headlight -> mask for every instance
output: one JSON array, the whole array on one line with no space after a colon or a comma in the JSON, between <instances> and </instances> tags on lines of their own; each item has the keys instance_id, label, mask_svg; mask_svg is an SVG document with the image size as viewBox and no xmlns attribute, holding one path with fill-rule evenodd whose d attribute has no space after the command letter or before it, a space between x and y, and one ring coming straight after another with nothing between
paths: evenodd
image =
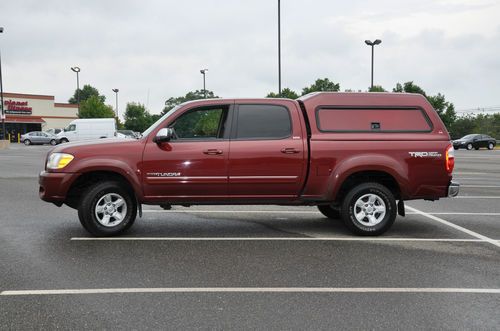
<instances>
[{"instance_id":1,"label":"headlight","mask_svg":"<svg viewBox=\"0 0 500 331\"><path fill-rule=\"evenodd\" d=\"M61 169L68 165L74 158L74 156L70 154L62 153L52 153L49 157L46 165L47 169Z\"/></svg>"}]
</instances>

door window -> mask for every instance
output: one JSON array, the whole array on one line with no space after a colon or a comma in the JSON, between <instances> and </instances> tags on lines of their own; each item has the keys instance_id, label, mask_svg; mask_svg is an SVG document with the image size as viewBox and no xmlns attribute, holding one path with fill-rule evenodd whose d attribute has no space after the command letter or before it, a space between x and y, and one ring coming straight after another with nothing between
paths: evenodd
<instances>
[{"instance_id":1,"label":"door window","mask_svg":"<svg viewBox=\"0 0 500 331\"><path fill-rule=\"evenodd\" d=\"M291 134L291 120L289 112L286 107L275 105L240 105L238 108L237 117L237 121L235 137L237 139L249 140L254 139L283 139L289 137Z\"/></svg>"},{"instance_id":2,"label":"door window","mask_svg":"<svg viewBox=\"0 0 500 331\"><path fill-rule=\"evenodd\" d=\"M221 138L224 136L225 124L227 116L228 107L224 107L218 106L219 107L201 108L191 110L180 116L170 127L175 129L175 133L174 140L209 140Z\"/></svg>"}]
</instances>

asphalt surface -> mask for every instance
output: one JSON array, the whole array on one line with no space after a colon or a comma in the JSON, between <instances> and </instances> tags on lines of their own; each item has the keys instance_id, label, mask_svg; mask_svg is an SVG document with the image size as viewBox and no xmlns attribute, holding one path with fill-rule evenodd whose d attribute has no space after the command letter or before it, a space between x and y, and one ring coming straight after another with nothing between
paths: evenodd
<instances>
[{"instance_id":1,"label":"asphalt surface","mask_svg":"<svg viewBox=\"0 0 500 331\"><path fill-rule=\"evenodd\" d=\"M43 168L44 156L51 147L14 145L0 154L0 329L275 329L500 329L500 151L457 151L455 177L462 185L459 197L435 202L413 201L407 203L408 216L398 218L392 229L383 236L369 239L352 236L337 222L326 219L313 207L248 206L202 206L165 211L153 206L145 206L143 218L137 220L130 232L116 240L91 240L78 221L76 211L64 206L59 208L38 199L37 174Z\"/></svg>"}]
</instances>

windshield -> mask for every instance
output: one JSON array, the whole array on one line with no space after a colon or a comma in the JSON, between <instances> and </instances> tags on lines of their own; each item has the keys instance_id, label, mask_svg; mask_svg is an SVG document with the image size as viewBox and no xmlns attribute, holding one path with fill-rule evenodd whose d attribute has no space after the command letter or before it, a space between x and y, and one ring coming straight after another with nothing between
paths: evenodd
<instances>
[{"instance_id":1,"label":"windshield","mask_svg":"<svg viewBox=\"0 0 500 331\"><path fill-rule=\"evenodd\" d=\"M461 138L461 140L467 140L475 137L477 135L475 134L471 134L467 135Z\"/></svg>"},{"instance_id":2,"label":"windshield","mask_svg":"<svg viewBox=\"0 0 500 331\"><path fill-rule=\"evenodd\" d=\"M170 110L147 129L142 133L142 136L145 137L151 133L158 125L171 115L178 109L182 106L180 105L178 105Z\"/></svg>"}]
</instances>

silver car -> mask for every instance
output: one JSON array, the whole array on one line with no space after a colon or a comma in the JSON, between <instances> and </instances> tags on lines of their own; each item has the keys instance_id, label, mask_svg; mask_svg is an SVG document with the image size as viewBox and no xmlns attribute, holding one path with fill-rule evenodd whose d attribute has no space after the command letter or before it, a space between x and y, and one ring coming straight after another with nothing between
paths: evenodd
<instances>
[{"instance_id":1,"label":"silver car","mask_svg":"<svg viewBox=\"0 0 500 331\"><path fill-rule=\"evenodd\" d=\"M25 134L21 136L21 140L25 145L38 144L46 144L55 145L58 143L58 139L56 136L49 133L38 131L34 131Z\"/></svg>"}]
</instances>

